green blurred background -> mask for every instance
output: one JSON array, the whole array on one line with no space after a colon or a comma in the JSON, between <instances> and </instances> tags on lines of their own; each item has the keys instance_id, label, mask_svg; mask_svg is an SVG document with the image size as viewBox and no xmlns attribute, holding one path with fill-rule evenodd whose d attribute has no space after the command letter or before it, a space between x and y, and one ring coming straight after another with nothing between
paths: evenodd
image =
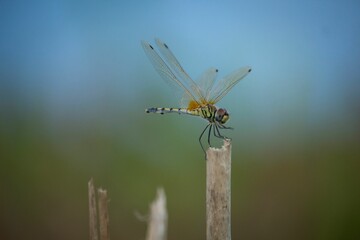
<instances>
[{"instance_id":1,"label":"green blurred background","mask_svg":"<svg viewBox=\"0 0 360 240\"><path fill-rule=\"evenodd\" d=\"M228 125L236 129L226 134L233 139L232 196L232 239L360 239L360 195L359 191L360 129L360 5L358 1L338 1L146 1L142 2L90 1L1 1L0 7L0 239L88 239L88 212L87 183L92 176L96 185L107 189L110 197L110 230L112 239L145 239L146 224L135 217L134 212L146 214L158 186L164 187L167 196L169 216L168 239L205 239L205 162L197 139L206 122L195 118L175 115L148 115L143 112L146 107L178 107L179 100L153 69L139 44L142 39L153 42L154 37L159 37L168 44L190 75L195 78L211 65L220 69L220 78L238 67L250 65L254 70L232 90L218 105L226 108L232 114Z\"/></svg>"}]
</instances>

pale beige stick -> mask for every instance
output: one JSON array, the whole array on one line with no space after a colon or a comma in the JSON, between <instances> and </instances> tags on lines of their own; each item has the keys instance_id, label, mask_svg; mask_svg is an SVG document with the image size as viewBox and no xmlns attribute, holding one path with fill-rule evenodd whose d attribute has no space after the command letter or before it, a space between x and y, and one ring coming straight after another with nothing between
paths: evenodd
<instances>
[{"instance_id":1,"label":"pale beige stick","mask_svg":"<svg viewBox=\"0 0 360 240\"><path fill-rule=\"evenodd\" d=\"M101 189L102 188L98 189L98 199L99 219L100 239L101 240L110 240L109 227L109 223L108 204L109 200L108 202L107 190Z\"/></svg>"},{"instance_id":2,"label":"pale beige stick","mask_svg":"<svg viewBox=\"0 0 360 240\"><path fill-rule=\"evenodd\" d=\"M157 191L157 195L155 200L151 203L150 208L150 213L147 231L146 238L146 240L166 240L167 228L167 223L168 217L166 207L166 197L163 189L160 187Z\"/></svg>"},{"instance_id":3,"label":"pale beige stick","mask_svg":"<svg viewBox=\"0 0 360 240\"><path fill-rule=\"evenodd\" d=\"M207 240L231 240L231 144L230 140L224 140L224 144L221 149L209 148L206 153L207 154L206 169L206 201L207 231L206 229Z\"/></svg>"},{"instance_id":4,"label":"pale beige stick","mask_svg":"<svg viewBox=\"0 0 360 240\"><path fill-rule=\"evenodd\" d=\"M97 215L96 200L95 189L93 179L89 179L91 180L88 182L88 186L89 204L89 222L90 240L99 240L98 231Z\"/></svg>"}]
</instances>

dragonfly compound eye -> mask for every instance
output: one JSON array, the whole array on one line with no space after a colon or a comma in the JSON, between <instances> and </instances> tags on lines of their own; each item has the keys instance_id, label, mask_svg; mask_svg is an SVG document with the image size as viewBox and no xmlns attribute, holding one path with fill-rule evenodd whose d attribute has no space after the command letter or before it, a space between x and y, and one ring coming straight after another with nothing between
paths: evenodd
<instances>
[{"instance_id":1,"label":"dragonfly compound eye","mask_svg":"<svg viewBox=\"0 0 360 240\"><path fill-rule=\"evenodd\" d=\"M229 118L229 114L228 113L226 110L226 109L221 108L217 110L215 118L216 118L216 121L221 123L222 124L226 123L227 122Z\"/></svg>"}]
</instances>

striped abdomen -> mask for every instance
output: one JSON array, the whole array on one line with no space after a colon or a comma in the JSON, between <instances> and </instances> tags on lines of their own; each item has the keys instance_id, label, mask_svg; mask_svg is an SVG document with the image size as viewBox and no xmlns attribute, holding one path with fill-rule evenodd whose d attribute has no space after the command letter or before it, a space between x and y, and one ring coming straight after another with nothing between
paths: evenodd
<instances>
[{"instance_id":1,"label":"striped abdomen","mask_svg":"<svg viewBox=\"0 0 360 240\"><path fill-rule=\"evenodd\" d=\"M147 113L157 113L161 114L168 113L173 113L186 114L195 116L199 116L209 121L209 122L213 122L215 121L215 117L217 110L215 106L211 105L206 105L201 107L192 109L184 108L149 108L144 111Z\"/></svg>"},{"instance_id":2,"label":"striped abdomen","mask_svg":"<svg viewBox=\"0 0 360 240\"><path fill-rule=\"evenodd\" d=\"M190 110L186 108L157 108L153 107L155 108L149 108L144 111L147 113L156 113L160 114L169 113L188 114L189 115L200 116L199 111L198 109Z\"/></svg>"}]
</instances>

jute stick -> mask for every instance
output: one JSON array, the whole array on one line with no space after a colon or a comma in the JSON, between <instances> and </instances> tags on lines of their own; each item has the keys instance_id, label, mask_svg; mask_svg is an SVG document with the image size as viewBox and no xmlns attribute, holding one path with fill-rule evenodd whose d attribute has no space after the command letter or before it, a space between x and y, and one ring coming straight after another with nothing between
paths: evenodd
<instances>
[{"instance_id":1,"label":"jute stick","mask_svg":"<svg viewBox=\"0 0 360 240\"><path fill-rule=\"evenodd\" d=\"M207 236L207 240L231 240L231 144L230 140L224 140L224 144L221 149L209 148L206 153L207 154L206 181L206 200L207 230L206 234Z\"/></svg>"},{"instance_id":2,"label":"jute stick","mask_svg":"<svg viewBox=\"0 0 360 240\"><path fill-rule=\"evenodd\" d=\"M163 189L160 187L157 191L157 195L155 200L151 203L150 208L150 213L147 231L146 238L146 240L166 240L167 226L167 222L168 218L166 206L166 197Z\"/></svg>"},{"instance_id":3,"label":"jute stick","mask_svg":"<svg viewBox=\"0 0 360 240\"><path fill-rule=\"evenodd\" d=\"M98 226L97 219L98 221L97 214L96 199L94 183L92 177L88 183L88 187L89 203L89 222L90 240L97 240L99 239L98 234Z\"/></svg>"},{"instance_id":4,"label":"jute stick","mask_svg":"<svg viewBox=\"0 0 360 240\"><path fill-rule=\"evenodd\" d=\"M107 190L101 189L102 188L98 189L98 200L99 218L100 238L100 240L110 240L109 227L109 219L108 206L108 202L109 202L107 194Z\"/></svg>"}]
</instances>

